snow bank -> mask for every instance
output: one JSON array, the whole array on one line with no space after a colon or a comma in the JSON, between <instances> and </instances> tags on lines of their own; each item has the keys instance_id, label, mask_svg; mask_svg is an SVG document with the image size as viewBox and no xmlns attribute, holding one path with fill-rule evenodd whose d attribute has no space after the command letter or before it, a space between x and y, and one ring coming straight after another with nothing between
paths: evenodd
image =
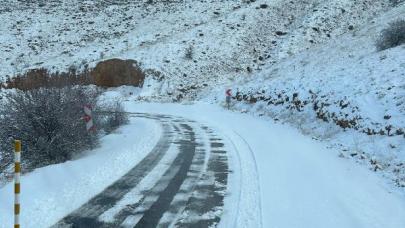
<instances>
[{"instance_id":1,"label":"snow bank","mask_svg":"<svg viewBox=\"0 0 405 228\"><path fill-rule=\"evenodd\" d=\"M100 147L88 152L82 157L72 161L37 169L31 173L22 176L21 181L22 188L21 199L21 225L24 227L46 227L52 225L69 213L83 204L123 175L137 164L146 154L150 152L157 142L161 133L160 127L153 120L136 119L132 119L130 124L120 128L116 132L102 138ZM4 187L0 189L0 219L1 223L0 227L10 227L13 223L13 203L14 198L13 191L13 183L9 183ZM21 158L24 159L23 153Z\"/></svg>"}]
</instances>

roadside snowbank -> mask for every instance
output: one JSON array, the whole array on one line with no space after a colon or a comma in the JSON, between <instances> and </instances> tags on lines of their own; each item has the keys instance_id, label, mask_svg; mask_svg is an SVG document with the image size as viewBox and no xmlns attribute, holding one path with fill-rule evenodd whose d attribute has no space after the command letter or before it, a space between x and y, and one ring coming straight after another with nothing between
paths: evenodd
<instances>
[{"instance_id":1,"label":"roadside snowbank","mask_svg":"<svg viewBox=\"0 0 405 228\"><path fill-rule=\"evenodd\" d=\"M245 139L247 146L237 148L240 154L253 152L258 170L260 185L260 193L263 222L263 227L309 227L313 228L336 227L370 228L377 227L391 228L405 227L405 197L399 193L391 186L386 184L382 178L360 165L338 157L338 151L327 148L326 144L314 141L291 127L257 118L244 114L231 113L214 106L200 103L193 105L151 104L127 102L127 110L131 111L177 115L196 120L204 124L214 127L234 142L241 144ZM249 217L250 210L261 208L257 204L247 201L238 206L237 201L227 205L224 212L224 220L231 221L238 220L238 227L244 227L260 217ZM234 183L228 190L231 196L237 192L238 188L249 189L250 186ZM246 170L246 165L252 161L240 160L242 172L254 172L254 170ZM250 190L241 194L240 199L255 193ZM238 218L227 218L226 216L235 215L234 210L239 210ZM221 224L225 227L230 224Z\"/></svg>"},{"instance_id":2,"label":"roadside snowbank","mask_svg":"<svg viewBox=\"0 0 405 228\"><path fill-rule=\"evenodd\" d=\"M102 138L100 147L88 152L82 157L76 160L67 162L38 169L26 175L22 176L21 181L22 188L21 199L21 227L47 227L53 224L66 215L86 202L122 176L141 160L156 144L161 134L161 127L151 120L139 119L131 119L130 124L120 128L114 133L106 136ZM4 187L0 189L0 227L11 227L13 223L13 203L14 198L13 191L13 183L9 183ZM21 158L24 159L24 153Z\"/></svg>"}]
</instances>

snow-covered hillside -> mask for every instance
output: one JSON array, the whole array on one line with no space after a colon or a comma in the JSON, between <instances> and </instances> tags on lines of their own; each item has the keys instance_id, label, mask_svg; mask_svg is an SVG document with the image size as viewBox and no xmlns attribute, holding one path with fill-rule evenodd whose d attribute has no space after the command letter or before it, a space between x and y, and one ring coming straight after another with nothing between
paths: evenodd
<instances>
[{"instance_id":1,"label":"snow-covered hillside","mask_svg":"<svg viewBox=\"0 0 405 228\"><path fill-rule=\"evenodd\" d=\"M179 94L186 90L202 88L239 75L247 75L279 60L314 46L320 43L362 26L370 19L390 8L387 0L351 0L327 2L318 0L275 1L219 1L215 0L164 1L49 1L22 2L13 0L5 0L0 7L0 18L3 22L0 26L1 54L0 59L4 64L1 70L2 77L31 68L45 67L56 70L65 70L72 65L80 66L85 63L95 63L102 59L114 57L125 57L137 60L146 68L152 68L163 72L167 79L168 84L161 93ZM185 55L191 49L192 55Z\"/></svg>"},{"instance_id":2,"label":"snow-covered hillside","mask_svg":"<svg viewBox=\"0 0 405 228\"><path fill-rule=\"evenodd\" d=\"M375 50L375 42L381 30L387 27L389 22L403 18L405 14L405 5L403 1L378 0L295 0L291 1L271 0L249 0L119 1L27 1L5 0L0 6L0 44L1 78L32 68L44 67L53 70L65 70L71 66L94 65L100 60L116 57L137 60L143 69L153 69L163 73L163 80L157 81L151 77L146 78L141 96L145 99L153 99L161 101L202 100L214 103L222 103L225 88L232 88L239 101L234 102L234 110L248 110L255 114L287 122L297 127L304 133L327 142L329 146L340 149L342 157L353 157L377 171L383 170L397 186L405 187L405 99L405 50L404 45L380 52Z\"/></svg>"},{"instance_id":3,"label":"snow-covered hillside","mask_svg":"<svg viewBox=\"0 0 405 228\"><path fill-rule=\"evenodd\" d=\"M227 84L227 86L234 89L236 97L235 108L240 110L245 109L257 114L267 116L295 125L304 133L312 136L317 139L328 141L330 146L340 148L342 157L353 157L363 163L367 164L375 171L383 170L393 181L398 186L405 187L405 80L405 45L378 52L375 47L375 40L382 29L386 28L388 24L399 19L404 19L405 11L405 4L374 19L362 27L310 49L285 59L276 65L268 67L260 73ZM223 87L217 91L214 100L223 101Z\"/></svg>"}]
</instances>

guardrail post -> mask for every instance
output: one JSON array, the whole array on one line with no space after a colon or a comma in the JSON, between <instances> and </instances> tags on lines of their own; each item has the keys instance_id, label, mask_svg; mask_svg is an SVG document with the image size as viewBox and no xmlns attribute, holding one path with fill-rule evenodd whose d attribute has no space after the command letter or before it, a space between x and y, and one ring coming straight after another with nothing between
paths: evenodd
<instances>
[{"instance_id":1,"label":"guardrail post","mask_svg":"<svg viewBox=\"0 0 405 228\"><path fill-rule=\"evenodd\" d=\"M20 223L19 219L20 213L20 192L21 188L20 183L21 163L21 141L19 140L15 140L15 145L14 143L15 151L15 172L14 177L15 185L14 190L15 194L14 209L14 220L15 218L14 224L14 228L20 228Z\"/></svg>"}]
</instances>

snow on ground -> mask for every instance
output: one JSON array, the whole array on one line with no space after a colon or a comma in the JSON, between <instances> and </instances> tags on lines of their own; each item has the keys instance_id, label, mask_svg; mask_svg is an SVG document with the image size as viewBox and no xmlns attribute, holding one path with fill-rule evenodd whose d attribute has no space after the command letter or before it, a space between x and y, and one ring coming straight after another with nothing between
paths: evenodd
<instances>
[{"instance_id":1,"label":"snow on ground","mask_svg":"<svg viewBox=\"0 0 405 228\"><path fill-rule=\"evenodd\" d=\"M69 1L23 2L12 0L3 0L0 9L0 19L5 22L0 25L0 51L0 60L5 63L0 72L1 77L34 68L44 67L54 71L67 70L70 66L95 65L98 61L115 57L130 58L138 61L142 68L150 68L162 72L166 79L163 87L154 91L164 96L171 94L174 99L180 95L194 97L196 91L222 83L237 76L245 76L258 71L267 65L276 63L280 60L347 32L352 28L358 28L372 18L391 8L387 0L347 0L343 1L301 0L291 1L269 0L248 1L242 0L220 0L152 1ZM188 94L181 91L191 90Z\"/></svg>"},{"instance_id":2,"label":"snow on ground","mask_svg":"<svg viewBox=\"0 0 405 228\"><path fill-rule=\"evenodd\" d=\"M289 1L259 1L248 3L244 1L185 1L181 3L166 3L158 1L154 4L143 2L117 4L106 1L54 1L29 3L7 0L0 7L0 18L6 22L0 25L1 60L5 64L0 71L2 77L31 68L44 67L55 70L65 70L71 65L89 64L94 66L97 61L113 57L136 59L143 68L152 68L163 73L165 79L159 83L148 77L142 90L133 92L142 96L171 101L184 97L201 99L211 103L222 104L225 87L239 91L243 101L234 103L233 109L250 111L253 115L266 116L298 128L300 132L322 142L308 141L287 126L279 127L271 122L245 116L252 123L246 124L245 129L261 129L270 136L268 142L276 148L282 141L286 144L284 149L266 153L267 147L255 146L260 176L269 178L261 192L272 192L274 196L288 190L288 197L274 198L264 195L263 205L278 205L278 209L262 207L270 216L263 215L265 225L300 226L294 221L322 224L355 227L368 224L364 227L402 227L396 212L402 212L403 197L395 202L396 194L387 192L396 190L368 171L343 159L336 161L338 155L351 158L384 175L403 190L405 185L405 148L404 137L405 116L404 45L377 53L373 42L390 21L403 18L405 7L403 1L393 9L386 0L332 1L309 0ZM207 110L196 107L196 111L173 108L173 113L183 114L188 112L192 117L229 129L236 128L238 120L225 127L227 119L221 122L210 122L211 114L204 119L196 116ZM255 133L247 131L240 134L249 142L255 142ZM268 129L269 125L290 140L281 139ZM127 90L113 91L108 96L121 97ZM295 201L303 195L309 199L298 206ZM344 219L337 221L327 220L332 214ZM310 189L309 184L317 187L321 181L323 187ZM312 216L319 216L325 219L316 221ZM295 152L299 145L306 150ZM229 138L238 138L228 131ZM272 172L263 171L267 165ZM305 174L314 178L301 178ZM291 163L301 159L301 164ZM309 202L315 202L312 210ZM287 218L279 214L295 216ZM295 188L295 183L304 187ZM333 197L327 194L332 189ZM269 167L265 162L273 162Z\"/></svg>"},{"instance_id":3,"label":"snow on ground","mask_svg":"<svg viewBox=\"0 0 405 228\"><path fill-rule=\"evenodd\" d=\"M54 71L67 69L72 65L79 66L84 64L95 65L98 61L114 57L135 59L145 69L161 71L163 79L159 82L148 76L139 94L147 100L151 98L163 101L177 101L183 99L200 99L214 103L222 103L224 89L230 87L247 96L249 105L238 101L234 108L240 110L245 109L257 115L266 115L298 127L304 133L317 138L342 151L342 156L353 157L373 169L381 170L398 186L405 186L405 144L403 139L405 122L404 46L376 53L374 43L380 32L391 21L401 18L405 15L405 3L398 0L395 8L392 1L382 0L340 0L332 1L310 0L284 1L276 0L241 1L192 0L179 2L155 1L116 2L106 1L71 1L21 2L13 0L6 0L0 7L0 19L6 22L0 25L0 41L2 40L0 59L4 64L0 71L2 77L33 68L44 67ZM272 98L273 105L268 105L268 101L251 102L250 96ZM296 110L302 103L306 103L302 110ZM319 119L327 119L327 123Z\"/></svg>"},{"instance_id":4,"label":"snow on ground","mask_svg":"<svg viewBox=\"0 0 405 228\"><path fill-rule=\"evenodd\" d=\"M234 109L248 111L256 115L267 116L280 121L289 123L299 129L303 133L328 143L329 146L339 149L344 157L351 157L377 171L382 171L396 186L405 187L405 57L405 45L400 46L379 52L376 51L375 42L377 35L392 22L399 19L404 19L405 11L405 3L353 31L331 40L323 44L287 58L276 65L269 67L258 74L231 82L210 92L204 100L216 103L222 103L224 99L224 92L226 88L232 88L235 98L239 100L234 102Z\"/></svg>"},{"instance_id":5,"label":"snow on ground","mask_svg":"<svg viewBox=\"0 0 405 228\"><path fill-rule=\"evenodd\" d=\"M24 227L47 227L55 223L66 215L86 202L123 175L143 158L146 154L150 152L157 142L161 134L161 130L160 126L151 120L137 119L131 119L130 124L120 128L115 132L102 138L100 147L91 151L85 152L84 156L72 161L67 162L38 169L21 177L21 226ZM13 225L13 208L14 198L13 183L10 183L0 189L0 227L9 227ZM22 153L22 160L24 156Z\"/></svg>"},{"instance_id":6,"label":"snow on ground","mask_svg":"<svg viewBox=\"0 0 405 228\"><path fill-rule=\"evenodd\" d=\"M231 150L233 168L239 168L236 172L245 177L233 180L229 188L229 199L224 214L222 227L251 227L258 222L261 213L263 220L263 227L320 227L351 227L355 228L386 227L396 228L405 226L405 196L389 185L379 176L362 166L338 157L339 151L328 148L326 144L311 139L289 126L258 118L245 114L239 114L226 111L216 106L202 103L191 105L159 104L126 102L128 111L167 114L181 116L198 121L209 126L214 126L216 130L228 139L227 143L235 143L237 150ZM255 167L249 164L256 163L258 175L250 176L259 182L259 186L248 184L250 180L245 176L256 172ZM259 209L259 216L254 213ZM256 199L261 200L258 206ZM240 201L236 200L238 193ZM246 198L255 200L242 200ZM244 158L238 161L238 157Z\"/></svg>"},{"instance_id":7,"label":"snow on ground","mask_svg":"<svg viewBox=\"0 0 405 228\"><path fill-rule=\"evenodd\" d=\"M215 105L202 103L188 105L149 103L140 103L127 99L125 106L128 111L165 114L180 116L211 127L224 139L229 156L231 171L223 215L219 227L310 227L314 228L333 227L397 228L405 226L405 195L385 182L382 178L364 167L337 156L339 151L328 148L327 144L316 141L287 125L249 115L227 111ZM22 177L22 225L26 227L45 227L55 222L88 200L126 172L144 157L155 145L161 133L161 128L150 120L132 119L130 125L121 128L114 134L105 136L100 147L73 161L38 169ZM13 184L11 183L0 189L0 218L4 227L12 225ZM116 209L124 205L127 200L136 198L141 189L137 189L127 195ZM140 187L145 189L153 182L154 170L145 178ZM162 161L171 162L173 154L168 153ZM110 211L103 215L106 221L114 211ZM163 170L166 169L166 162L156 166Z\"/></svg>"}]
</instances>

